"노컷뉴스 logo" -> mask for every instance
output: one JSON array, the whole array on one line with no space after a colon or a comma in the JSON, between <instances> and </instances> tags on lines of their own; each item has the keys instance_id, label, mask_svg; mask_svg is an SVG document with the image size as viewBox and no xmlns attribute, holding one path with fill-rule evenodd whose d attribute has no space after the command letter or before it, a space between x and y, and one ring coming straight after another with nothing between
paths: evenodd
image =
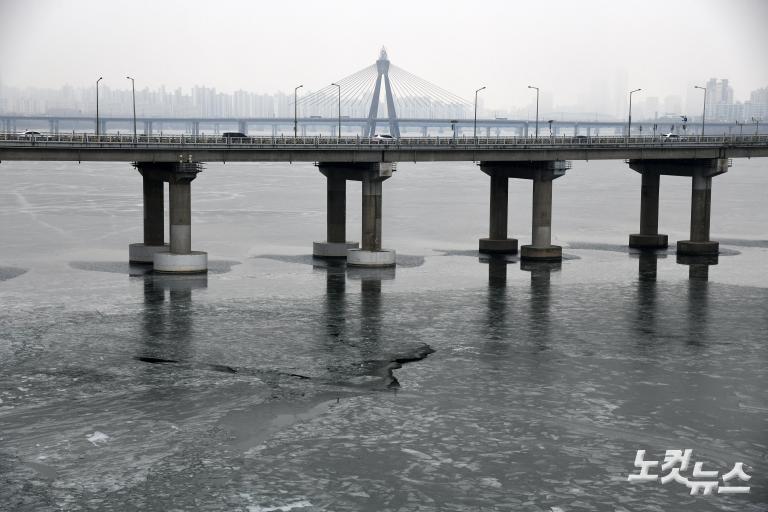
<instances>
[{"instance_id":1,"label":"\ub178\ucef7\ub274\uc2a4 logo","mask_svg":"<svg viewBox=\"0 0 768 512\"><path fill-rule=\"evenodd\" d=\"M716 491L719 494L744 494L749 493L751 487L734 485L743 482L748 482L752 478L746 473L742 462L735 463L732 469L718 478L719 470L703 470L703 462L695 462L690 477L685 476L680 472L686 472L689 467L692 449L683 450L666 450L664 461L659 468L660 461L656 460L644 460L646 450L637 450L634 466L641 469L638 474L629 474L627 481L632 482L654 482L659 480L662 485L673 481L687 486L690 490L690 495L704 494L709 495ZM661 474L651 474L657 471Z\"/></svg>"}]
</instances>

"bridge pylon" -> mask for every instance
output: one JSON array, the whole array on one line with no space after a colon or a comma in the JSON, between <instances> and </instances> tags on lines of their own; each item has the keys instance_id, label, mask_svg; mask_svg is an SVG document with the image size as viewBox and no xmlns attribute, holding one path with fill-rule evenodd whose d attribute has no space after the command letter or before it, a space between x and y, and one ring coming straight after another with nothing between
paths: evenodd
<instances>
[{"instance_id":1,"label":"bridge pylon","mask_svg":"<svg viewBox=\"0 0 768 512\"><path fill-rule=\"evenodd\" d=\"M367 130L368 137L375 135L376 128L382 81L384 82L390 133L394 137L400 137L400 131L389 74L390 62L387 55L386 49L382 47L379 58L376 62L377 72L377 76L368 117Z\"/></svg>"}]
</instances>

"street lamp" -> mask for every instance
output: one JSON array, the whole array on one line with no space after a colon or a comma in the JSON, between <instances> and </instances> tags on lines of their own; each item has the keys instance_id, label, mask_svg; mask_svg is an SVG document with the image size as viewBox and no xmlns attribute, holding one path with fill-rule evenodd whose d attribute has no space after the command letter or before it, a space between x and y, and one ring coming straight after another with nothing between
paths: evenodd
<instances>
[{"instance_id":1,"label":"street lamp","mask_svg":"<svg viewBox=\"0 0 768 512\"><path fill-rule=\"evenodd\" d=\"M539 116L538 112L539 108L539 88L534 86L529 85L528 88L531 89L535 89L536 91L536 112L535 133L535 137L538 138L538 124Z\"/></svg>"},{"instance_id":2,"label":"street lamp","mask_svg":"<svg viewBox=\"0 0 768 512\"><path fill-rule=\"evenodd\" d=\"M547 121L549 126L550 137L552 137L553 133L552 128L552 124L554 121L555 120L551 119Z\"/></svg>"},{"instance_id":3,"label":"street lamp","mask_svg":"<svg viewBox=\"0 0 768 512\"><path fill-rule=\"evenodd\" d=\"M99 133L99 83L103 78L104 77L100 77L96 82L96 124L95 133L98 137Z\"/></svg>"},{"instance_id":4,"label":"street lamp","mask_svg":"<svg viewBox=\"0 0 768 512\"><path fill-rule=\"evenodd\" d=\"M333 83L330 85L338 87L338 138L342 137L341 136L341 87L338 83Z\"/></svg>"},{"instance_id":5,"label":"street lamp","mask_svg":"<svg viewBox=\"0 0 768 512\"><path fill-rule=\"evenodd\" d=\"M474 121L473 136L476 141L477 137L476 132L477 124L477 103L478 93L483 90L487 88L484 86L475 91L474 113Z\"/></svg>"},{"instance_id":6,"label":"street lamp","mask_svg":"<svg viewBox=\"0 0 768 512\"><path fill-rule=\"evenodd\" d=\"M707 89L704 87L700 87L702 86L695 85L694 88L700 89L704 91L703 107L702 116L702 124L701 135L704 136L705 123L706 103Z\"/></svg>"},{"instance_id":7,"label":"street lamp","mask_svg":"<svg viewBox=\"0 0 768 512\"><path fill-rule=\"evenodd\" d=\"M633 93L641 91L643 89L638 88L629 92L629 108L627 137L631 137L631 128L632 114L631 116L632 110L632 95Z\"/></svg>"},{"instance_id":8,"label":"street lamp","mask_svg":"<svg viewBox=\"0 0 768 512\"><path fill-rule=\"evenodd\" d=\"M300 86L295 87L294 96L294 138L298 137L297 136L297 93L298 89L303 87L303 85L298 85Z\"/></svg>"},{"instance_id":9,"label":"street lamp","mask_svg":"<svg viewBox=\"0 0 768 512\"><path fill-rule=\"evenodd\" d=\"M752 117L752 121L756 124L755 136L759 134L759 125L760 119L755 117Z\"/></svg>"},{"instance_id":10,"label":"street lamp","mask_svg":"<svg viewBox=\"0 0 768 512\"><path fill-rule=\"evenodd\" d=\"M132 88L133 110L133 125L134 139L134 143L138 142L137 141L136 115L135 89L135 83L134 78L130 77L131 76L126 76L127 79L131 80L132 84Z\"/></svg>"}]
</instances>

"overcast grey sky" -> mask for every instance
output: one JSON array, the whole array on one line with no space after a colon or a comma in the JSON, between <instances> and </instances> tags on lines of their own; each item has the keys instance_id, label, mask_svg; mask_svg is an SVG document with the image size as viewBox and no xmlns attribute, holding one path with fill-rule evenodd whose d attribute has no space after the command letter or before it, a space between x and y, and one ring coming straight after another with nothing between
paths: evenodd
<instances>
[{"instance_id":1,"label":"overcast grey sky","mask_svg":"<svg viewBox=\"0 0 768 512\"><path fill-rule=\"evenodd\" d=\"M104 85L127 88L126 73L136 77L138 87L209 85L226 92L241 89L259 92L291 91L298 83L315 90L375 62L380 47L385 44L393 63L470 100L475 88L485 85L486 105L501 108L529 103L531 92L525 87L532 83L553 94L559 104L574 103L599 80L610 80L622 67L627 72L627 87L642 87L645 95L662 97L668 94L686 95L693 83L704 83L709 77L730 78L737 98L744 100L751 90L768 85L768 1L756 0L532 1L420 1L412 0L249 2L234 0L217 1L87 0L0 0L0 80L4 85L49 87L89 85L102 75Z\"/></svg>"}]
</instances>

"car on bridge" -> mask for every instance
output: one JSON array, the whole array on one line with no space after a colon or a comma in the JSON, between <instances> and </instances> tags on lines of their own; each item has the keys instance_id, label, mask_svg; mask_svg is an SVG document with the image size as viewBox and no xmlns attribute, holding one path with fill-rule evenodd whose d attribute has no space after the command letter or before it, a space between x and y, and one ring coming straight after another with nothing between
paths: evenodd
<instances>
[{"instance_id":1,"label":"car on bridge","mask_svg":"<svg viewBox=\"0 0 768 512\"><path fill-rule=\"evenodd\" d=\"M668 133L663 135L663 140L666 141L678 141L680 140L680 136L678 134L674 133Z\"/></svg>"},{"instance_id":2,"label":"car on bridge","mask_svg":"<svg viewBox=\"0 0 768 512\"><path fill-rule=\"evenodd\" d=\"M34 138L40 137L43 135L42 133L37 131L27 130L21 135L26 138L31 138L36 137Z\"/></svg>"},{"instance_id":3,"label":"car on bridge","mask_svg":"<svg viewBox=\"0 0 768 512\"><path fill-rule=\"evenodd\" d=\"M393 142L396 140L395 137L389 134L374 134L371 138L372 142L381 143Z\"/></svg>"},{"instance_id":4,"label":"car on bridge","mask_svg":"<svg viewBox=\"0 0 768 512\"><path fill-rule=\"evenodd\" d=\"M245 134L241 132L223 132L221 136L224 138L228 139L239 138L245 138L249 137Z\"/></svg>"}]
</instances>

